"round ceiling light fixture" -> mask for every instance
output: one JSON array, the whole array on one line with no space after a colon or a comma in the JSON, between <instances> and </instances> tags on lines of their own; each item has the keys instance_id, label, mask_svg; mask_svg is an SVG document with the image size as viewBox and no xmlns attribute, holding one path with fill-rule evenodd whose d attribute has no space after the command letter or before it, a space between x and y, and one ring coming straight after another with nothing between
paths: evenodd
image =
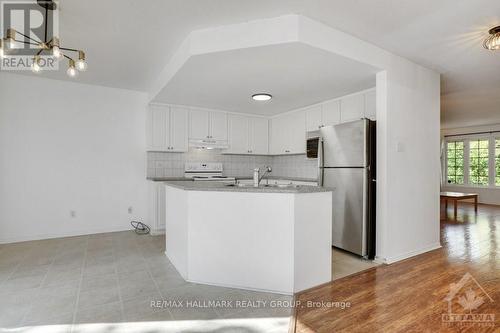
<instances>
[{"instance_id":1,"label":"round ceiling light fixture","mask_svg":"<svg viewBox=\"0 0 500 333\"><path fill-rule=\"evenodd\" d=\"M489 30L489 36L485 39L483 44L484 48L485 48L489 50L500 50L500 26L497 26Z\"/></svg>"},{"instance_id":2,"label":"round ceiling light fixture","mask_svg":"<svg viewBox=\"0 0 500 333\"><path fill-rule=\"evenodd\" d=\"M272 95L265 93L259 93L252 95L252 99L256 101L268 101L272 99Z\"/></svg>"}]
</instances>

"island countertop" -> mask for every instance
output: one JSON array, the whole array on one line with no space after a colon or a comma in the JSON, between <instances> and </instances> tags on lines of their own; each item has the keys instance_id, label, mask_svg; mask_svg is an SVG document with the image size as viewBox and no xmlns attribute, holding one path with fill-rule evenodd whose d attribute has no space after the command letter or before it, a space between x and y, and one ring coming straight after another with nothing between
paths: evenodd
<instances>
[{"instance_id":1,"label":"island countertop","mask_svg":"<svg viewBox=\"0 0 500 333\"><path fill-rule=\"evenodd\" d=\"M312 186L306 186L298 185L282 187L278 186L269 186L261 185L258 187L254 187L250 185L242 186L241 187L236 185L230 186L224 183L220 182L196 181L166 181L164 184L177 188L189 191L211 191L234 192L247 192L270 193L293 193L297 194L325 192L332 192L335 188L331 188Z\"/></svg>"}]
</instances>

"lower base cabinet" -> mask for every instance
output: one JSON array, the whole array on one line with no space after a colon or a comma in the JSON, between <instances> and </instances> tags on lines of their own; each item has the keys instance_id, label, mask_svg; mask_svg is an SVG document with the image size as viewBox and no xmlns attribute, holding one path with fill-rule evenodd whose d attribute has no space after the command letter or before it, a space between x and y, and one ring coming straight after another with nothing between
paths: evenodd
<instances>
[{"instance_id":1,"label":"lower base cabinet","mask_svg":"<svg viewBox=\"0 0 500 333\"><path fill-rule=\"evenodd\" d=\"M151 228L151 234L154 235L165 234L165 184L162 182L148 181L148 223Z\"/></svg>"}]
</instances>

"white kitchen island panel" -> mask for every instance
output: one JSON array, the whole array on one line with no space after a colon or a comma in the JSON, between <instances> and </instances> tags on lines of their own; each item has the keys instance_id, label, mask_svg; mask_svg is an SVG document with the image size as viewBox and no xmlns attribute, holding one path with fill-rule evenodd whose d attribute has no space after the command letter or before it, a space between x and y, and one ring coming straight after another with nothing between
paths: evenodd
<instances>
[{"instance_id":1,"label":"white kitchen island panel","mask_svg":"<svg viewBox=\"0 0 500 333\"><path fill-rule=\"evenodd\" d=\"M313 287L331 280L331 192L326 191L301 193L285 192L281 193L264 191L260 192L188 190L166 183L166 254L178 271L187 281L199 283L289 294Z\"/></svg>"}]
</instances>

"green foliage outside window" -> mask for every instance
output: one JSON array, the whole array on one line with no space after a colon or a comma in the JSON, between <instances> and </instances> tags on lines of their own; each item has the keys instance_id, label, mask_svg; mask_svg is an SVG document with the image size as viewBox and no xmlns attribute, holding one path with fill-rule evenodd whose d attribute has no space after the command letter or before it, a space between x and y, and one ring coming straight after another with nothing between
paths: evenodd
<instances>
[{"instance_id":1,"label":"green foliage outside window","mask_svg":"<svg viewBox=\"0 0 500 333\"><path fill-rule=\"evenodd\" d=\"M456 141L454 142L447 142L447 168L448 184L464 184L464 141Z\"/></svg>"},{"instance_id":2,"label":"green foliage outside window","mask_svg":"<svg viewBox=\"0 0 500 333\"><path fill-rule=\"evenodd\" d=\"M477 140L471 140L469 143L469 183L476 185L488 185L489 183L488 170L489 172L489 139L479 139Z\"/></svg>"}]
</instances>

